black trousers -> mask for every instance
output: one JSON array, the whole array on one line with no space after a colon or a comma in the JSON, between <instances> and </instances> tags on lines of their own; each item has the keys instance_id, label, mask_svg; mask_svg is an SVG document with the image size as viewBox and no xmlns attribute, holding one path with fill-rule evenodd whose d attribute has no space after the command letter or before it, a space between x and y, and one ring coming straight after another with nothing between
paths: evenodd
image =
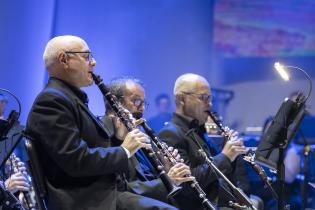
<instances>
[{"instance_id":1,"label":"black trousers","mask_svg":"<svg viewBox=\"0 0 315 210\"><path fill-rule=\"evenodd\" d=\"M139 195L130 192L124 191L126 192L119 192L118 190L117 195L117 210L179 210L175 207L169 204L162 202L158 200L143 196Z\"/></svg>"}]
</instances>

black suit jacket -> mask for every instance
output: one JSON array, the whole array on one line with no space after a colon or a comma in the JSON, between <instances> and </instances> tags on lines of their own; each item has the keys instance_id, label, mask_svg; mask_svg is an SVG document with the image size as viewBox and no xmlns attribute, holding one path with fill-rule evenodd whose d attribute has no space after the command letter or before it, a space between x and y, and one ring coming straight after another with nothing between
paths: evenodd
<instances>
[{"instance_id":1,"label":"black suit jacket","mask_svg":"<svg viewBox=\"0 0 315 210\"><path fill-rule=\"evenodd\" d=\"M211 200L213 200L217 197L219 188L217 176L216 176L214 171L206 164L203 157L198 152L199 148L194 139L203 147L206 152L212 156L212 152L198 131L198 124L195 120L189 119L183 116L179 115L175 113L173 117L171 122L164 128L160 132L158 136L169 145L177 149L187 165L191 166L192 175L195 176L200 185L208 195ZM224 173L229 175L232 171L232 164L228 158L223 154L221 153L213 157L213 163ZM197 199L195 199L195 204L191 202L186 205L199 205Z\"/></svg>"},{"instance_id":2,"label":"black suit jacket","mask_svg":"<svg viewBox=\"0 0 315 210\"><path fill-rule=\"evenodd\" d=\"M100 210L108 209L112 210L116 209L116 173L126 172L128 168L128 160L125 151L120 147L112 147L107 134L106 129L90 111L86 105L87 99L86 94L74 87L60 80L54 78L50 78L47 86L37 97L28 116L26 131L34 138L39 150L39 155L43 165L44 173L46 177L48 196L47 194L48 209L59 210Z\"/></svg>"},{"instance_id":3,"label":"black suit jacket","mask_svg":"<svg viewBox=\"0 0 315 210\"><path fill-rule=\"evenodd\" d=\"M162 182L157 176L155 171L153 167L142 151L138 150L135 155L128 159L129 164L128 171L126 174L127 188L124 190L140 195L148 197L159 200L159 201L168 202L167 197L168 193L166 188ZM112 140L115 145L119 145L122 143L121 140L117 140L115 137L115 131L114 126L110 118L104 116L103 120L104 124L108 129L108 133Z\"/></svg>"}]
</instances>

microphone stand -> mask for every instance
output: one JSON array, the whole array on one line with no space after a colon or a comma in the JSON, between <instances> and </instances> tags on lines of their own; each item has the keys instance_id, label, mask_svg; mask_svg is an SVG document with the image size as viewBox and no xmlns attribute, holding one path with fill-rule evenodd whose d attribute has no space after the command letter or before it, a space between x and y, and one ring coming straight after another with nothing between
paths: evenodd
<instances>
[{"instance_id":1,"label":"microphone stand","mask_svg":"<svg viewBox=\"0 0 315 210\"><path fill-rule=\"evenodd\" d=\"M240 203L236 203L231 201L229 203L230 206L236 209L245 209L248 207L252 209L253 210L258 210L253 205L249 199L245 194L245 193L240 190L239 188L235 187L233 183L220 171L210 158L209 159L206 153L203 149L199 149L198 151L205 160L208 165L213 169L214 169L217 174L227 183L232 190L235 196Z\"/></svg>"},{"instance_id":2,"label":"microphone stand","mask_svg":"<svg viewBox=\"0 0 315 210\"><path fill-rule=\"evenodd\" d=\"M267 175L265 171L262 167L255 163L254 158L255 160L255 154L251 155L245 156L242 158L249 163L253 170L257 173L261 180L264 184L264 187L269 189L274 199L277 200L279 199L277 193L272 186L269 179L270 179Z\"/></svg>"},{"instance_id":3,"label":"microphone stand","mask_svg":"<svg viewBox=\"0 0 315 210\"><path fill-rule=\"evenodd\" d=\"M234 201L229 201L229 205L234 208L237 209L241 209L239 210L245 209L248 207L252 209L253 210L257 210L257 208L253 206L246 194L242 192L239 188L235 187L233 183L221 172L208 156L200 144L195 137L194 134L195 129L193 128L189 130L184 134L187 136L191 134L192 139L194 142L199 148L199 150L198 151L205 160L208 165L214 170L216 174L220 176L229 186L232 189L234 197L236 197L238 201L239 200L241 204L233 202Z\"/></svg>"}]
</instances>

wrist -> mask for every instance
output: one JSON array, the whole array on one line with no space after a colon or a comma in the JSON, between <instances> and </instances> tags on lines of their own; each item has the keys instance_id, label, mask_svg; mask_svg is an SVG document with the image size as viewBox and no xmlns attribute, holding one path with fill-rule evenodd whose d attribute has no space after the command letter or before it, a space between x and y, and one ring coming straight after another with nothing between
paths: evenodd
<instances>
[{"instance_id":1,"label":"wrist","mask_svg":"<svg viewBox=\"0 0 315 210\"><path fill-rule=\"evenodd\" d=\"M131 155L130 151L126 148L125 147L121 146L124 150L126 152L128 160L130 158L131 156Z\"/></svg>"}]
</instances>

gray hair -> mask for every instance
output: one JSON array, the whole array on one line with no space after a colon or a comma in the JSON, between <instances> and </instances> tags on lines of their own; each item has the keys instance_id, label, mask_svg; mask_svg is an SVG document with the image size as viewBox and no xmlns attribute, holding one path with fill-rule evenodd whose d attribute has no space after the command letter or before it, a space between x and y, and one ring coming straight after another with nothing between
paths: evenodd
<instances>
[{"instance_id":1,"label":"gray hair","mask_svg":"<svg viewBox=\"0 0 315 210\"><path fill-rule=\"evenodd\" d=\"M123 103L123 98L126 93L127 87L127 83L130 82L131 82L140 86L144 89L144 83L140 80L133 77L127 76L121 76L123 77L118 77L111 80L107 85L111 94L115 96L117 100L121 103ZM112 111L111 107L110 106L107 102L105 98L104 98L106 110L106 114L107 114Z\"/></svg>"}]
</instances>

